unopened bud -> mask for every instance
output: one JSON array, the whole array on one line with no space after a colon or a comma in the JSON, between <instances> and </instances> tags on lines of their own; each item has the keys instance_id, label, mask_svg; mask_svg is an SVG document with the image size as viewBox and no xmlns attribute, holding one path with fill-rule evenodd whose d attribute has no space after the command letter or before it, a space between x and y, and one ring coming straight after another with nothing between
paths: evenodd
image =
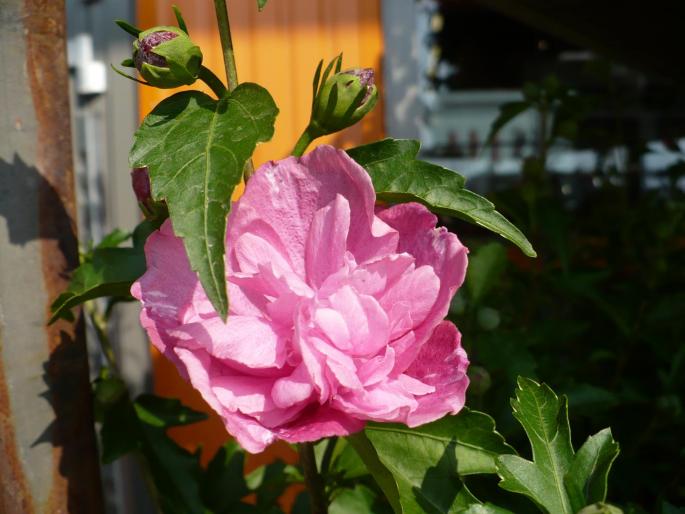
<instances>
[{"instance_id":1,"label":"unopened bud","mask_svg":"<svg viewBox=\"0 0 685 514\"><path fill-rule=\"evenodd\" d=\"M623 511L619 508L612 505L600 502L585 507L577 513L580 514L623 514Z\"/></svg>"},{"instance_id":2,"label":"unopened bud","mask_svg":"<svg viewBox=\"0 0 685 514\"><path fill-rule=\"evenodd\" d=\"M190 85L196 81L202 64L202 54L200 49L182 29L169 26L160 26L141 32L138 38L133 44L134 48L133 61L140 74L150 85L160 88L173 88L183 85Z\"/></svg>"},{"instance_id":3,"label":"unopened bud","mask_svg":"<svg viewBox=\"0 0 685 514\"><path fill-rule=\"evenodd\" d=\"M164 201L157 202L153 200L151 192L151 185L147 166L140 168L134 168L131 172L131 177L132 187L140 207L146 218L151 219L159 218L164 219L168 214L166 205Z\"/></svg>"},{"instance_id":4,"label":"unopened bud","mask_svg":"<svg viewBox=\"0 0 685 514\"><path fill-rule=\"evenodd\" d=\"M378 91L374 81L374 71L370 68L361 68L336 73L327 80L315 100L312 115L312 125L318 129L322 134L329 134L346 128L356 123L372 110L378 99Z\"/></svg>"}]
</instances>

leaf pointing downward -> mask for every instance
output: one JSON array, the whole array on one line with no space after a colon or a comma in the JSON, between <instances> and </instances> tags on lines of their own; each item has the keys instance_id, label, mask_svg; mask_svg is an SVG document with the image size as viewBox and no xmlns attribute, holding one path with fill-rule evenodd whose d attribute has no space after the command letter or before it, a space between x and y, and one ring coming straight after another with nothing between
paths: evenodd
<instances>
[{"instance_id":1,"label":"leaf pointing downward","mask_svg":"<svg viewBox=\"0 0 685 514\"><path fill-rule=\"evenodd\" d=\"M135 135L135 141L129 157L131 167L148 166L154 200L166 200L175 234L183 239L191 267L198 275L206 294L221 317L225 320L228 310L224 261L226 220L230 207L230 199L234 188L240 182L245 164L250 158L257 143L269 140L273 136L275 117L279 111L267 90L255 84L244 83L218 101L201 92L193 91L179 93L161 102L145 119Z\"/></svg>"},{"instance_id":2,"label":"leaf pointing downward","mask_svg":"<svg viewBox=\"0 0 685 514\"><path fill-rule=\"evenodd\" d=\"M368 172L372 180L378 199L395 203L413 201L421 202L435 212L457 217L484 227L500 235L515 244L529 257L535 257L536 253L531 244L520 230L498 212L490 201L465 188L465 179L454 171L416 158L420 145L419 141L409 140L386 139L351 149L346 152Z\"/></svg>"}]
</instances>

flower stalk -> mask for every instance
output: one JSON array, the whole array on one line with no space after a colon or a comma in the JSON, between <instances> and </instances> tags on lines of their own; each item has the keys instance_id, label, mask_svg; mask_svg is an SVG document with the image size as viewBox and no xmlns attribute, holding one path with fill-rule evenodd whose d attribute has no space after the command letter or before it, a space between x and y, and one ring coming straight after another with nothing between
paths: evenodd
<instances>
[{"instance_id":1,"label":"flower stalk","mask_svg":"<svg viewBox=\"0 0 685 514\"><path fill-rule=\"evenodd\" d=\"M233 91L238 86L238 79L233 46L226 0L214 0L215 8L219 31L223 54L223 58L225 67L229 91Z\"/></svg>"},{"instance_id":2,"label":"flower stalk","mask_svg":"<svg viewBox=\"0 0 685 514\"><path fill-rule=\"evenodd\" d=\"M317 469L316 460L313 447L313 443L308 442L298 444L298 451L304 475L305 485L310 498L310 505L312 514L328 514L328 502L322 477Z\"/></svg>"},{"instance_id":3,"label":"flower stalk","mask_svg":"<svg viewBox=\"0 0 685 514\"><path fill-rule=\"evenodd\" d=\"M228 92L234 91L238 84L238 79L233 46L227 5L226 0L214 0L215 9L222 48L228 87ZM247 182L254 172L254 166L250 158L245 165L243 172L244 181Z\"/></svg>"}]
</instances>

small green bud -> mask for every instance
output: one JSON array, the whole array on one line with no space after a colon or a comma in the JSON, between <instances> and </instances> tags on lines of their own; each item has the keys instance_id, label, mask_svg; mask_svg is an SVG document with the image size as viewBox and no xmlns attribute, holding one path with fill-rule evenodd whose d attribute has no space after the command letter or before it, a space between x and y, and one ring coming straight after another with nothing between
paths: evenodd
<instances>
[{"instance_id":1,"label":"small green bud","mask_svg":"<svg viewBox=\"0 0 685 514\"><path fill-rule=\"evenodd\" d=\"M182 29L169 26L158 26L140 33L137 40L133 44L134 48L133 61L140 74L150 85L160 88L172 88L192 84L197 80L203 57L200 49Z\"/></svg>"},{"instance_id":2,"label":"small green bud","mask_svg":"<svg viewBox=\"0 0 685 514\"><path fill-rule=\"evenodd\" d=\"M600 502L587 506L578 512L578 514L623 514L623 511L619 508L612 505Z\"/></svg>"},{"instance_id":3,"label":"small green bud","mask_svg":"<svg viewBox=\"0 0 685 514\"><path fill-rule=\"evenodd\" d=\"M374 72L370 67L339 72L327 79L314 101L311 124L322 135L333 133L348 127L356 123L372 110L378 99L378 91L374 81Z\"/></svg>"}]
</instances>

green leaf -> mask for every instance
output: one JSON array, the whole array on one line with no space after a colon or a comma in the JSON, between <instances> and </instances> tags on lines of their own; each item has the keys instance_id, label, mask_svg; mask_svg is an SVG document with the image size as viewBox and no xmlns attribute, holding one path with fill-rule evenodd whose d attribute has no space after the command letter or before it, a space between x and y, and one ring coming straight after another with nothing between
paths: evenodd
<instances>
[{"instance_id":1,"label":"green leaf","mask_svg":"<svg viewBox=\"0 0 685 514\"><path fill-rule=\"evenodd\" d=\"M164 398L149 394L139 395L134 404L138 418L144 423L153 427L164 428L179 426L196 423L207 419L207 414L195 411L181 404L178 399L168 398Z\"/></svg>"},{"instance_id":2,"label":"green leaf","mask_svg":"<svg viewBox=\"0 0 685 514\"><path fill-rule=\"evenodd\" d=\"M495 422L488 414L464 408L457 416L447 416L437 421L414 428L409 428L402 424L370 423L365 431L382 460L391 456L405 457L409 451L412 457L407 459L413 467L416 458L432 465L443 456L448 447L453 450L458 464L458 472L461 476L477 474L496 474L496 457L502 454L511 454L515 452L495 429Z\"/></svg>"},{"instance_id":3,"label":"green leaf","mask_svg":"<svg viewBox=\"0 0 685 514\"><path fill-rule=\"evenodd\" d=\"M619 452L619 446L612 437L611 430L607 428L588 438L576 454L564 479L574 513L587 505L606 501L608 475L612 465Z\"/></svg>"},{"instance_id":4,"label":"green leaf","mask_svg":"<svg viewBox=\"0 0 685 514\"><path fill-rule=\"evenodd\" d=\"M176 94L158 104L145 119L135 135L135 141L129 157L131 167L148 166L154 200L166 200L175 234L183 239L192 269L196 271L207 295L217 312L225 320L228 309L224 264L226 219L229 211L231 194L242 177L243 169L258 143L269 140L273 136L275 118L278 110L268 92L256 84L244 83L218 101L201 92L189 91Z\"/></svg>"},{"instance_id":5,"label":"green leaf","mask_svg":"<svg viewBox=\"0 0 685 514\"><path fill-rule=\"evenodd\" d=\"M500 112L497 118L493 122L488 136L485 145L491 145L494 139L502 128L520 114L532 107L531 101L516 101L503 104L499 108Z\"/></svg>"},{"instance_id":6,"label":"green leaf","mask_svg":"<svg viewBox=\"0 0 685 514\"><path fill-rule=\"evenodd\" d=\"M257 0L258 10L261 11L263 10L266 5L268 0Z\"/></svg>"},{"instance_id":7,"label":"green leaf","mask_svg":"<svg viewBox=\"0 0 685 514\"><path fill-rule=\"evenodd\" d=\"M402 514L405 512L400 501L400 496L398 483L389 469L382 463L376 450L368 438L364 431L351 435L346 438L360 457L387 499L391 506L395 514Z\"/></svg>"},{"instance_id":8,"label":"green leaf","mask_svg":"<svg viewBox=\"0 0 685 514\"><path fill-rule=\"evenodd\" d=\"M124 231L118 228L108 234L104 236L102 240L96 245L96 248L106 248L117 247L128 240L132 237L132 233Z\"/></svg>"},{"instance_id":9,"label":"green leaf","mask_svg":"<svg viewBox=\"0 0 685 514\"><path fill-rule=\"evenodd\" d=\"M200 493L200 481L202 474L198 453L193 454L178 445L166 435L164 431L141 422L143 437L142 451L150 468L164 513L183 514L206 514Z\"/></svg>"},{"instance_id":10,"label":"green leaf","mask_svg":"<svg viewBox=\"0 0 685 514\"><path fill-rule=\"evenodd\" d=\"M95 248L91 259L81 264L74 272L67 290L58 297L51 305L52 316L49 321L50 325L60 318L73 321L72 308L94 298L109 296L118 296L129 297L131 284L145 272L145 258L141 248Z\"/></svg>"},{"instance_id":11,"label":"green leaf","mask_svg":"<svg viewBox=\"0 0 685 514\"><path fill-rule=\"evenodd\" d=\"M332 469L341 473L342 477L348 479L355 479L369 474L369 472L358 454L347 439L339 439L336 448L336 455L333 460Z\"/></svg>"},{"instance_id":12,"label":"green leaf","mask_svg":"<svg viewBox=\"0 0 685 514\"><path fill-rule=\"evenodd\" d=\"M245 454L235 441L229 441L217 451L206 470L202 486L202 496L205 504L213 512L232 512L243 497L250 493L244 477L244 462Z\"/></svg>"},{"instance_id":13,"label":"green leaf","mask_svg":"<svg viewBox=\"0 0 685 514\"><path fill-rule=\"evenodd\" d=\"M415 201L422 203L435 212L457 217L484 227L498 234L514 243L528 256L535 258L536 254L529 242L519 229L498 212L490 201L464 188L465 180L461 175L440 166L416 159L420 145L419 141L386 139L380 141L348 150L348 154L365 169L370 175L379 200L393 203Z\"/></svg>"},{"instance_id":14,"label":"green leaf","mask_svg":"<svg viewBox=\"0 0 685 514\"><path fill-rule=\"evenodd\" d=\"M373 508L374 501L376 500L376 494L369 488L361 484L357 484L353 489L343 489L332 501L329 507L329 514L376 514Z\"/></svg>"},{"instance_id":15,"label":"green leaf","mask_svg":"<svg viewBox=\"0 0 685 514\"><path fill-rule=\"evenodd\" d=\"M477 504L469 506L468 508L464 510L459 512L458 514L514 514L513 512L507 509L501 508L489 503L483 504Z\"/></svg>"},{"instance_id":16,"label":"green leaf","mask_svg":"<svg viewBox=\"0 0 685 514\"><path fill-rule=\"evenodd\" d=\"M383 467L389 472L398 490L401 510L395 512L414 513L430 512L439 513L452 513L478 502L460 481L460 476L496 472L496 459L499 454L514 452L494 429L494 421L488 415L464 409L458 416L449 416L437 421L413 429L397 424L369 424L364 432ZM364 453L359 453L373 475L377 475L369 464Z\"/></svg>"},{"instance_id":17,"label":"green leaf","mask_svg":"<svg viewBox=\"0 0 685 514\"><path fill-rule=\"evenodd\" d=\"M159 222L145 220L138 225L131 234L116 229L105 237L85 258L79 267L74 271L68 288L51 305L52 314L49 325L60 319L73 320L72 308L94 298L105 297L116 297L120 299L130 299L130 286L145 272L146 266L144 251L144 243L151 232L158 228ZM115 246L133 238L133 247L119 248Z\"/></svg>"},{"instance_id":18,"label":"green leaf","mask_svg":"<svg viewBox=\"0 0 685 514\"><path fill-rule=\"evenodd\" d=\"M514 416L523 427L531 443L533 458L532 462L517 456L505 455L498 457L497 471L501 478L500 488L527 496L548 512L556 514L575 514L564 485L564 477L570 468L574 454L571 443L566 396L558 397L548 386L539 384L532 380L520 377L515 397L511 402Z\"/></svg>"},{"instance_id":19,"label":"green leaf","mask_svg":"<svg viewBox=\"0 0 685 514\"><path fill-rule=\"evenodd\" d=\"M503 271L505 270L507 263L506 249L500 244L496 242L492 242L476 249L469 257L469 263L468 272L466 278L466 285L472 300L476 304L480 302L494 286L498 284Z\"/></svg>"}]
</instances>

